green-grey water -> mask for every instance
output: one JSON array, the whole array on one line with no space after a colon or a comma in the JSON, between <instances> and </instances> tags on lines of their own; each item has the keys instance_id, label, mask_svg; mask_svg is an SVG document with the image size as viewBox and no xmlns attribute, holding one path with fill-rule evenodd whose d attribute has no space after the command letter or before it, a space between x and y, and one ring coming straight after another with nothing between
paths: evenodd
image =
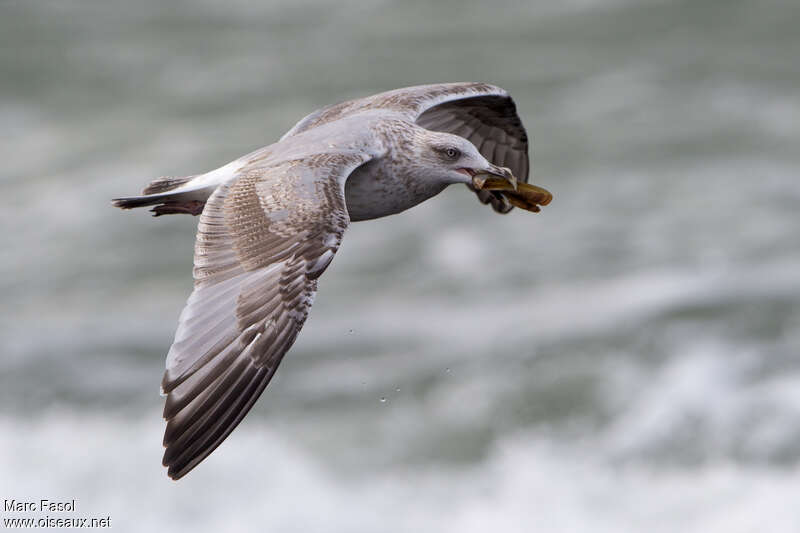
<instances>
[{"instance_id":1,"label":"green-grey water","mask_svg":"<svg viewBox=\"0 0 800 533\"><path fill-rule=\"evenodd\" d=\"M340 2L106 2L37 0L0 3L0 223L2 227L0 334L0 498L77 499L77 516L110 516L117 531L661 531L796 531L800 524L800 132L800 4L794 1ZM264 396L233 435L195 471L176 484L160 466L162 423L158 386L178 315L191 288L191 258L196 218L116 211L108 199L134 193L155 176L203 173L275 140L305 114L326 104L402 86L442 81L489 81L511 91L532 139L535 182L554 192L554 202L539 214L496 215L458 187L400 216L352 225L332 266L324 275L310 319Z\"/></svg>"}]
</instances>

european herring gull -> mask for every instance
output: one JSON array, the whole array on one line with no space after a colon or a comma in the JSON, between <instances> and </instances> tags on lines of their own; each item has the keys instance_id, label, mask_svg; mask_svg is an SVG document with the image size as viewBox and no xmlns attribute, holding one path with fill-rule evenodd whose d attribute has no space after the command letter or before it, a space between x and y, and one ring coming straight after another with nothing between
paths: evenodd
<instances>
[{"instance_id":1,"label":"european herring gull","mask_svg":"<svg viewBox=\"0 0 800 533\"><path fill-rule=\"evenodd\" d=\"M140 196L114 199L112 204L125 209L152 205L155 216L179 213L200 215L194 253L194 288L180 316L175 337L167 355L161 393L166 395L163 463L171 477L178 480L203 460L232 432L264 390L301 329L314 298L318 279L332 261L348 223L396 214L435 196L450 184L464 183L498 213L507 213L515 206L536 212L552 198L548 191L529 184L528 138L513 101L505 89L482 83L453 83L407 87L326 107L306 116L278 141L208 173L181 178L159 178L149 184Z\"/></svg>"}]
</instances>

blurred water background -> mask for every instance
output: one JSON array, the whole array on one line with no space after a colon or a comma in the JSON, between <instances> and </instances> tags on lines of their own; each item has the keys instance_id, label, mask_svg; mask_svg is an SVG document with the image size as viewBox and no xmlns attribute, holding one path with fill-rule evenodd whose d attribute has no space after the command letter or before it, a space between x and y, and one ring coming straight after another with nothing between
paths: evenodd
<instances>
[{"instance_id":1,"label":"blurred water background","mask_svg":"<svg viewBox=\"0 0 800 533\"><path fill-rule=\"evenodd\" d=\"M573 0L558 2L240 0L200 2L28 0L0 3L0 181L3 254L0 258L0 498L77 499L77 516L110 515L116 531L436 532L727 532L800 530L800 44L799 2ZM459 187L399 216L351 226L340 252L323 278L310 321L257 406L226 442L190 476L174 484L161 468L162 402L157 390L178 315L191 288L191 260L196 218L116 211L108 199L136 192L155 176L203 173L276 139L302 116L320 106L401 86L444 81L489 81L510 90L533 140L535 182L553 191L556 200L540 214L496 215Z\"/></svg>"}]
</instances>

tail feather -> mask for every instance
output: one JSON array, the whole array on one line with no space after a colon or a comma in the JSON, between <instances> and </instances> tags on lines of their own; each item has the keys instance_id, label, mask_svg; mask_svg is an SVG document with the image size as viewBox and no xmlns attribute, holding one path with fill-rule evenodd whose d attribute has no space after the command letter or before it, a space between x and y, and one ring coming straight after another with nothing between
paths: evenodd
<instances>
[{"instance_id":1,"label":"tail feather","mask_svg":"<svg viewBox=\"0 0 800 533\"><path fill-rule=\"evenodd\" d=\"M181 187L176 190L170 190L153 194L145 194L138 196L123 197L112 199L112 205L124 209L130 209L142 207L153 206L154 216L179 213L197 215L201 213L206 201L216 188L216 184L208 186L192 188L188 187ZM152 189L160 180L156 180L145 188L145 192Z\"/></svg>"},{"instance_id":2,"label":"tail feather","mask_svg":"<svg viewBox=\"0 0 800 533\"><path fill-rule=\"evenodd\" d=\"M164 202L164 200L155 198L152 196L133 196L131 197L124 197L112 199L112 205L124 209L129 209L154 205Z\"/></svg>"},{"instance_id":3,"label":"tail feather","mask_svg":"<svg viewBox=\"0 0 800 533\"><path fill-rule=\"evenodd\" d=\"M142 191L142 195L148 195L166 192L177 188L187 183L197 176L176 177L168 176L163 176L151 181Z\"/></svg>"},{"instance_id":4,"label":"tail feather","mask_svg":"<svg viewBox=\"0 0 800 533\"><path fill-rule=\"evenodd\" d=\"M148 206L155 206L152 210L155 216L180 213L196 215L201 213L207 200L219 185L233 179L246 162L237 160L205 174L182 177L161 177L154 180L145 187L141 195L135 196L116 198L111 201L114 206L124 209L129 209Z\"/></svg>"}]
</instances>

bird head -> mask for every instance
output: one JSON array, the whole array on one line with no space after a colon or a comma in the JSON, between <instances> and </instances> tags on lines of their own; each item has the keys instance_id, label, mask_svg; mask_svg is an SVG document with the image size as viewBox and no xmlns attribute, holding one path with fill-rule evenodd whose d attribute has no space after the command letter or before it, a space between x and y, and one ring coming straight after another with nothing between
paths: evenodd
<instances>
[{"instance_id":1,"label":"bird head","mask_svg":"<svg viewBox=\"0 0 800 533\"><path fill-rule=\"evenodd\" d=\"M517 180L508 169L495 166L485 159L471 142L460 136L447 133L426 131L424 140L420 147L419 160L430 171L430 178L448 184L459 183L472 184L474 176L494 176L507 181L511 187L516 187Z\"/></svg>"},{"instance_id":2,"label":"bird head","mask_svg":"<svg viewBox=\"0 0 800 533\"><path fill-rule=\"evenodd\" d=\"M457 135L439 132L427 132L420 158L428 169L433 169L431 178L446 184L463 183L475 190L484 190L499 191L513 205L529 211L540 212L539 206L548 204L552 198L551 193L544 189L518 180L509 168L497 166L488 161L470 141Z\"/></svg>"}]
</instances>

